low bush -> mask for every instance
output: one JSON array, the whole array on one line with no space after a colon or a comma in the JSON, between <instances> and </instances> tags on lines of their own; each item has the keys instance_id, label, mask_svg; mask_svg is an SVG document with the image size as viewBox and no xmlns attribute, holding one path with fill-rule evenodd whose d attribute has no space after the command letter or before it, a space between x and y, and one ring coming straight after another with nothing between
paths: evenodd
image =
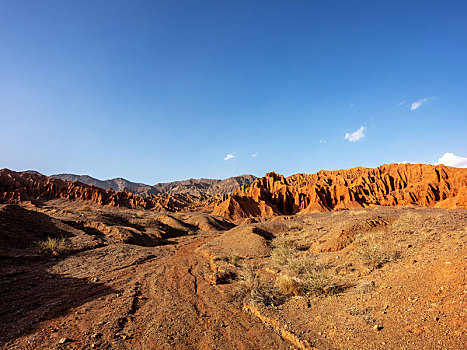
<instances>
[{"instance_id":1,"label":"low bush","mask_svg":"<svg viewBox=\"0 0 467 350\"><path fill-rule=\"evenodd\" d=\"M381 245L376 243L371 242L362 243L361 247L355 251L356 255L367 265L372 269L377 269L381 267L385 264L392 261L397 257L397 253L392 252L385 248Z\"/></svg>"},{"instance_id":2,"label":"low bush","mask_svg":"<svg viewBox=\"0 0 467 350\"><path fill-rule=\"evenodd\" d=\"M280 275L276 280L275 284L278 288L281 293L286 296L299 296L304 294L304 289L302 283L297 279L293 277L287 276L289 275Z\"/></svg>"},{"instance_id":3,"label":"low bush","mask_svg":"<svg viewBox=\"0 0 467 350\"><path fill-rule=\"evenodd\" d=\"M234 254L230 256L225 258L225 261L237 267L241 267L243 264L243 258Z\"/></svg>"},{"instance_id":4,"label":"low bush","mask_svg":"<svg viewBox=\"0 0 467 350\"><path fill-rule=\"evenodd\" d=\"M239 275L239 284L230 292L230 301L250 304L255 305L275 305L279 304L279 299L273 285L270 282L260 278L259 274L251 267L244 267Z\"/></svg>"},{"instance_id":5,"label":"low bush","mask_svg":"<svg viewBox=\"0 0 467 350\"><path fill-rule=\"evenodd\" d=\"M38 242L38 246L41 253L41 254L51 256L56 256L58 255L65 250L65 239L63 238L55 238L49 237L44 241L42 241Z\"/></svg>"},{"instance_id":6,"label":"low bush","mask_svg":"<svg viewBox=\"0 0 467 350\"><path fill-rule=\"evenodd\" d=\"M283 274L276 279L276 285L281 292L286 296L309 295L314 295L333 294L336 290L331 277L326 272L324 266L318 264L312 257L302 256L298 256L298 250L295 241L282 237L274 239L273 244L274 248L271 255L271 259L272 263L280 267Z\"/></svg>"},{"instance_id":7,"label":"low bush","mask_svg":"<svg viewBox=\"0 0 467 350\"><path fill-rule=\"evenodd\" d=\"M280 267L286 265L296 256L297 251L297 247L296 242L285 237L279 237L272 240L273 250L271 256L271 260L273 264Z\"/></svg>"}]
</instances>

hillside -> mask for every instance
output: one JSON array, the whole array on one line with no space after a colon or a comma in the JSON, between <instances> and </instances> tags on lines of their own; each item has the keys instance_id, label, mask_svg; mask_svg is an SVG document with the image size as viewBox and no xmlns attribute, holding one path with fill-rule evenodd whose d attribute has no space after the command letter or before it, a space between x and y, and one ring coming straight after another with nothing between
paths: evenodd
<instances>
[{"instance_id":1,"label":"hillside","mask_svg":"<svg viewBox=\"0 0 467 350\"><path fill-rule=\"evenodd\" d=\"M252 175L241 175L222 180L216 179L191 179L166 183L158 183L153 186L141 183L132 182L122 178L117 178L106 180L100 180L87 175L63 174L55 174L50 177L68 181L77 181L87 185L91 185L105 189L111 189L115 191L126 191L137 195L146 197L152 195L163 194L161 195L174 194L188 194L194 196L212 196L232 193L237 188L243 185L249 185L257 178Z\"/></svg>"},{"instance_id":2,"label":"hillside","mask_svg":"<svg viewBox=\"0 0 467 350\"><path fill-rule=\"evenodd\" d=\"M0 170L0 231L0 323L0 349L7 349L261 349L463 349L465 336L465 302L466 210L445 208L465 208L466 169L424 165L385 165L375 169L358 168L286 177L272 173L219 198L215 196L194 196L188 193L158 194L147 197L49 177L32 172L19 173L6 169ZM207 212L215 202L214 215ZM173 190L192 185L188 182Z\"/></svg>"},{"instance_id":3,"label":"hillside","mask_svg":"<svg viewBox=\"0 0 467 350\"><path fill-rule=\"evenodd\" d=\"M87 201L98 205L114 207L120 207L134 209L149 209L159 211L172 211L187 210L197 206L205 198L194 197L188 194L153 195L146 197L142 197L129 192L123 191L117 192L111 189L104 189L92 185L88 185L78 182L73 182L28 172L16 172L3 168L0 172L0 203L42 202L49 200L58 199Z\"/></svg>"},{"instance_id":4,"label":"hillside","mask_svg":"<svg viewBox=\"0 0 467 350\"><path fill-rule=\"evenodd\" d=\"M286 177L272 172L257 180L248 186L243 186L234 191L231 195L224 195L223 199L214 209L213 214L235 219L260 216L267 217L278 215L288 215L300 213L322 212L336 210L362 208L376 205L391 206L403 206L410 205L447 208L467 208L467 169L449 167L442 165L437 166L418 164L392 164L381 166L375 169L359 167L345 170L327 171L321 171L315 174L299 174Z\"/></svg>"},{"instance_id":5,"label":"hillside","mask_svg":"<svg viewBox=\"0 0 467 350\"><path fill-rule=\"evenodd\" d=\"M84 184L91 185L105 189L111 189L115 191L120 191L124 190L128 188L133 188L135 189L149 186L142 183L135 183L122 178L117 178L106 180L100 180L95 178L88 175L62 174L56 174L49 176L51 177L63 180L70 181L76 181L80 182Z\"/></svg>"},{"instance_id":6,"label":"hillside","mask_svg":"<svg viewBox=\"0 0 467 350\"><path fill-rule=\"evenodd\" d=\"M166 183L160 183L152 186L153 189L162 194L187 193L194 195L208 195L213 196L218 195L229 194L242 185L249 185L257 179L254 175L241 175L239 176L232 177L223 180L213 179L191 179Z\"/></svg>"},{"instance_id":7,"label":"hillside","mask_svg":"<svg viewBox=\"0 0 467 350\"><path fill-rule=\"evenodd\" d=\"M307 350L348 349L465 349L465 301L466 211L429 208L380 207L260 219L258 223L235 226L226 219L199 213L170 214L105 206L93 206L84 211L74 207L72 200L47 201L42 207L26 207L0 204L0 323L0 349L104 349L108 350L145 349L302 349Z\"/></svg>"}]
</instances>

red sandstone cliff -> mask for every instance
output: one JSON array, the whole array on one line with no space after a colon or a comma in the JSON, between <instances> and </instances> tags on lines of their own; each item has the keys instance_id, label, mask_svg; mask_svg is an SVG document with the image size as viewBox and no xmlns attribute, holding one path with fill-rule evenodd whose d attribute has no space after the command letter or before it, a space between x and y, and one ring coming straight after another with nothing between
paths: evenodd
<instances>
[{"instance_id":1,"label":"red sandstone cliff","mask_svg":"<svg viewBox=\"0 0 467 350\"><path fill-rule=\"evenodd\" d=\"M216 205L212 213L233 219L258 216L269 217L269 216L326 211L367 207L373 205L395 206L400 205L411 205L448 208L467 208L467 169L455 168L440 165L436 166L419 164L391 164L381 166L375 169L358 167L346 170L328 171L321 171L315 174L297 174L286 178L273 172L267 174L250 185L240 187L230 195L224 195L222 201Z\"/></svg>"},{"instance_id":2,"label":"red sandstone cliff","mask_svg":"<svg viewBox=\"0 0 467 350\"><path fill-rule=\"evenodd\" d=\"M90 185L86 185L77 181L73 182L49 177L39 174L23 172L15 172L3 168L0 172L0 202L9 203L16 203L24 201L39 201L60 198L72 200L84 200L93 202L102 205L117 207L152 209L160 211L169 211L188 210L200 203L201 198L195 197L188 194L158 195L154 195L144 198L125 191L117 192L113 190L105 190L101 188Z\"/></svg>"}]
</instances>

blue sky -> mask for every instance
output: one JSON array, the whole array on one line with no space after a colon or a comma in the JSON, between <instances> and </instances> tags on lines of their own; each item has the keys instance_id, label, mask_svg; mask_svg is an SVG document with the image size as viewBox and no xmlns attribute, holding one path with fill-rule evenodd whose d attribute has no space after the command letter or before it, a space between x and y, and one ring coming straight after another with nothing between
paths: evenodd
<instances>
[{"instance_id":1,"label":"blue sky","mask_svg":"<svg viewBox=\"0 0 467 350\"><path fill-rule=\"evenodd\" d=\"M467 156L467 1L105 1L16 1L0 1L0 166L16 170L35 169L45 174L69 172L104 178L121 177L150 184L193 177L223 178L245 173L261 176L272 170L287 175L362 166L373 167L392 162L436 163L447 151L461 158Z\"/></svg>"}]
</instances>

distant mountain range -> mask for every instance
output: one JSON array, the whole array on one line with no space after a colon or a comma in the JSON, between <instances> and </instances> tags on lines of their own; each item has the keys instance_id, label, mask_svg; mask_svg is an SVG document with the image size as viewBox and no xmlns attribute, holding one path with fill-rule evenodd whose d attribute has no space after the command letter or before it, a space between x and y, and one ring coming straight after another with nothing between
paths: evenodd
<instances>
[{"instance_id":1,"label":"distant mountain range","mask_svg":"<svg viewBox=\"0 0 467 350\"><path fill-rule=\"evenodd\" d=\"M242 175L222 180L216 179L191 179L166 183L159 183L151 186L146 184L132 182L122 178L117 178L106 180L100 180L87 175L65 174L55 174L50 177L68 181L77 181L89 185L93 185L105 189L112 189L116 191L120 191L124 190L131 193L146 197L146 196L160 194L189 194L195 196L212 196L232 193L235 189L243 185L249 185L255 181L256 177L252 175ZM27 171L30 173L38 173L33 171Z\"/></svg>"}]
</instances>

